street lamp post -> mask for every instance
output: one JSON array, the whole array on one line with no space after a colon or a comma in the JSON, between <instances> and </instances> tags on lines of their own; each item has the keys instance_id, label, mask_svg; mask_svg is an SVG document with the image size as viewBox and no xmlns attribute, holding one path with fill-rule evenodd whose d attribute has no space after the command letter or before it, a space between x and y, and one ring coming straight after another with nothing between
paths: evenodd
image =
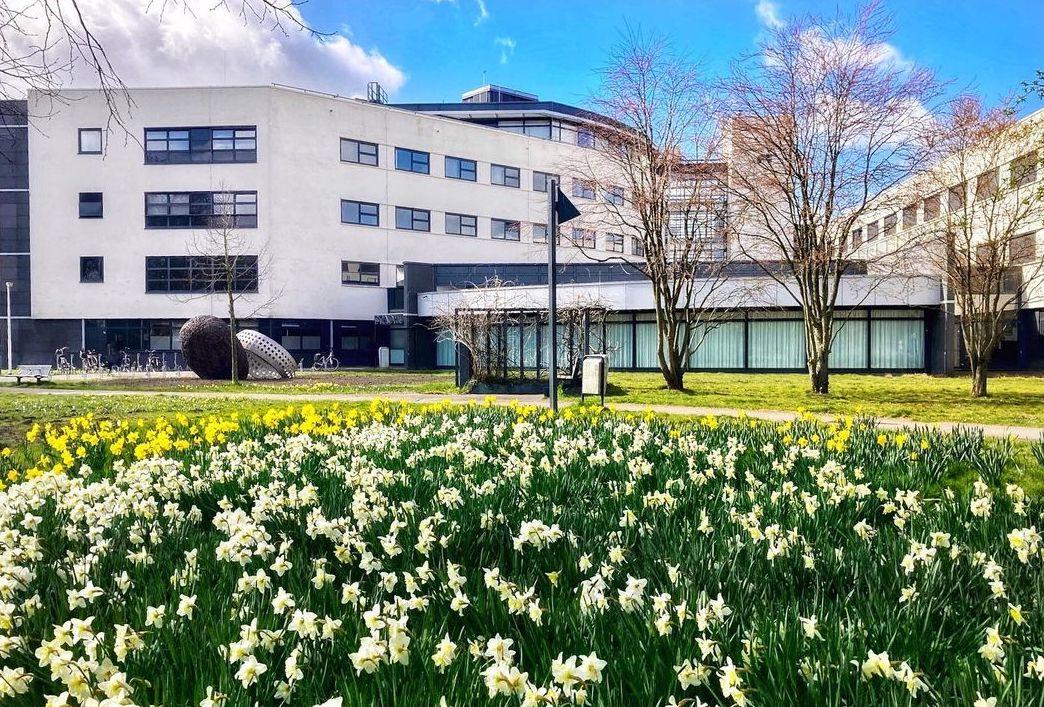
<instances>
[{"instance_id":1,"label":"street lamp post","mask_svg":"<svg viewBox=\"0 0 1044 707\"><path fill-rule=\"evenodd\" d=\"M7 368L9 372L13 370L12 322L11 299L11 291L13 286L13 282L5 281L6 295L6 332L7 354Z\"/></svg>"}]
</instances>

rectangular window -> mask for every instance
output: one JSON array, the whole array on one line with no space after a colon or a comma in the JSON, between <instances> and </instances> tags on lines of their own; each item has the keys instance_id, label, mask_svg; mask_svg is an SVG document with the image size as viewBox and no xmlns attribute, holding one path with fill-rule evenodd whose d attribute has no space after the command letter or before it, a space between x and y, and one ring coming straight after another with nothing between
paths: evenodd
<instances>
[{"instance_id":1,"label":"rectangular window","mask_svg":"<svg viewBox=\"0 0 1044 707\"><path fill-rule=\"evenodd\" d=\"M98 256L80 257L80 283L100 283L104 281L104 262L102 257Z\"/></svg>"},{"instance_id":2,"label":"rectangular window","mask_svg":"<svg viewBox=\"0 0 1044 707\"><path fill-rule=\"evenodd\" d=\"M1011 180L1013 185L1017 187L1026 186L1036 181L1037 177L1038 156L1036 152L1032 152L1016 159L1011 164Z\"/></svg>"},{"instance_id":3,"label":"rectangular window","mask_svg":"<svg viewBox=\"0 0 1044 707\"><path fill-rule=\"evenodd\" d=\"M556 174L534 171L533 174L533 191L540 192L546 193L549 189L551 180L554 179L560 181L560 177Z\"/></svg>"},{"instance_id":4,"label":"rectangular window","mask_svg":"<svg viewBox=\"0 0 1044 707\"><path fill-rule=\"evenodd\" d=\"M515 188L520 188L520 172L519 168L495 164L491 164L491 183L495 185L500 185Z\"/></svg>"},{"instance_id":5,"label":"rectangular window","mask_svg":"<svg viewBox=\"0 0 1044 707\"><path fill-rule=\"evenodd\" d=\"M867 231L866 242L868 243L872 241L877 238L879 231L879 221L875 221L867 224Z\"/></svg>"},{"instance_id":6,"label":"rectangular window","mask_svg":"<svg viewBox=\"0 0 1044 707\"><path fill-rule=\"evenodd\" d=\"M593 132L587 129L579 128L577 131L577 146L592 148L595 146L595 137Z\"/></svg>"},{"instance_id":7,"label":"rectangular window","mask_svg":"<svg viewBox=\"0 0 1044 707\"><path fill-rule=\"evenodd\" d=\"M378 151L378 144L351 139L340 138L340 157L341 161L361 164L373 166L377 166L379 162Z\"/></svg>"},{"instance_id":8,"label":"rectangular window","mask_svg":"<svg viewBox=\"0 0 1044 707\"><path fill-rule=\"evenodd\" d=\"M520 241L520 222L511 220L491 219L491 238L501 240Z\"/></svg>"},{"instance_id":9,"label":"rectangular window","mask_svg":"<svg viewBox=\"0 0 1044 707\"><path fill-rule=\"evenodd\" d=\"M547 243L548 232L548 228L546 224L533 224L532 229L532 238L534 243Z\"/></svg>"},{"instance_id":10,"label":"rectangular window","mask_svg":"<svg viewBox=\"0 0 1044 707\"><path fill-rule=\"evenodd\" d=\"M931 221L939 216L940 212L940 194L935 194L924 199L924 218L925 222Z\"/></svg>"},{"instance_id":11,"label":"rectangular window","mask_svg":"<svg viewBox=\"0 0 1044 707\"><path fill-rule=\"evenodd\" d=\"M624 253L624 236L621 234L608 233L606 236L606 250L610 252L620 253Z\"/></svg>"},{"instance_id":12,"label":"rectangular window","mask_svg":"<svg viewBox=\"0 0 1044 707\"><path fill-rule=\"evenodd\" d=\"M430 211L427 210L396 206L395 209L395 228L401 230L430 231Z\"/></svg>"},{"instance_id":13,"label":"rectangular window","mask_svg":"<svg viewBox=\"0 0 1044 707\"><path fill-rule=\"evenodd\" d=\"M980 175L976 179L976 200L981 200L995 197L998 191L998 170L994 168Z\"/></svg>"},{"instance_id":14,"label":"rectangular window","mask_svg":"<svg viewBox=\"0 0 1044 707\"><path fill-rule=\"evenodd\" d=\"M858 248L862 243L862 228L856 228L851 233L851 248L854 249Z\"/></svg>"},{"instance_id":15,"label":"rectangular window","mask_svg":"<svg viewBox=\"0 0 1044 707\"><path fill-rule=\"evenodd\" d=\"M912 204L904 207L902 214L902 226L904 230L915 227L917 225L918 213L918 208L917 204Z\"/></svg>"},{"instance_id":16,"label":"rectangular window","mask_svg":"<svg viewBox=\"0 0 1044 707\"><path fill-rule=\"evenodd\" d=\"M341 261L342 279L342 284L349 285L380 286L380 264L371 262Z\"/></svg>"},{"instance_id":17,"label":"rectangular window","mask_svg":"<svg viewBox=\"0 0 1044 707\"><path fill-rule=\"evenodd\" d=\"M102 154L102 129L98 128L80 128L78 131L78 150L79 154Z\"/></svg>"},{"instance_id":18,"label":"rectangular window","mask_svg":"<svg viewBox=\"0 0 1044 707\"><path fill-rule=\"evenodd\" d=\"M396 170L425 174L430 174L430 153L397 147L395 149L395 166Z\"/></svg>"},{"instance_id":19,"label":"rectangular window","mask_svg":"<svg viewBox=\"0 0 1044 707\"><path fill-rule=\"evenodd\" d=\"M103 218L103 193L79 193L79 218Z\"/></svg>"},{"instance_id":20,"label":"rectangular window","mask_svg":"<svg viewBox=\"0 0 1044 707\"><path fill-rule=\"evenodd\" d=\"M445 176L448 178L469 181L473 182L477 181L477 166L476 161L462 158L447 156L445 159Z\"/></svg>"},{"instance_id":21,"label":"rectangular window","mask_svg":"<svg viewBox=\"0 0 1044 707\"><path fill-rule=\"evenodd\" d=\"M591 181L578 179L574 178L572 184L572 195L575 197L594 200L595 196L595 184Z\"/></svg>"},{"instance_id":22,"label":"rectangular window","mask_svg":"<svg viewBox=\"0 0 1044 707\"><path fill-rule=\"evenodd\" d=\"M146 192L145 197L145 228L152 229L257 228L257 191L238 191L233 192Z\"/></svg>"},{"instance_id":23,"label":"rectangular window","mask_svg":"<svg viewBox=\"0 0 1044 707\"><path fill-rule=\"evenodd\" d=\"M644 257L645 255L645 247L643 242L640 237L632 236L631 241L631 254L635 256Z\"/></svg>"},{"instance_id":24,"label":"rectangular window","mask_svg":"<svg viewBox=\"0 0 1044 707\"><path fill-rule=\"evenodd\" d=\"M371 226L379 226L379 205L375 203L364 202L349 200L341 200L341 223Z\"/></svg>"},{"instance_id":25,"label":"rectangular window","mask_svg":"<svg viewBox=\"0 0 1044 707\"><path fill-rule=\"evenodd\" d=\"M472 215L446 213L445 218L445 231L447 234L468 236L477 236L477 218Z\"/></svg>"},{"instance_id":26,"label":"rectangular window","mask_svg":"<svg viewBox=\"0 0 1044 707\"><path fill-rule=\"evenodd\" d=\"M954 212L962 210L964 208L966 189L965 183L954 187L951 187L948 191L948 208L950 212Z\"/></svg>"},{"instance_id":27,"label":"rectangular window","mask_svg":"<svg viewBox=\"0 0 1044 707\"><path fill-rule=\"evenodd\" d=\"M583 248L592 249L596 248L596 234L593 230L578 228L572 228L572 241L575 246Z\"/></svg>"},{"instance_id":28,"label":"rectangular window","mask_svg":"<svg viewBox=\"0 0 1044 707\"><path fill-rule=\"evenodd\" d=\"M256 126L219 127L145 128L145 164L228 163L253 163L257 161L257 135Z\"/></svg>"},{"instance_id":29,"label":"rectangular window","mask_svg":"<svg viewBox=\"0 0 1044 707\"><path fill-rule=\"evenodd\" d=\"M226 259L220 256L146 256L146 293L206 293L224 291L225 273L228 268L232 269L232 290L238 293L258 291L258 257L254 255L237 255Z\"/></svg>"},{"instance_id":30,"label":"rectangular window","mask_svg":"<svg viewBox=\"0 0 1044 707\"><path fill-rule=\"evenodd\" d=\"M619 186L612 186L612 185L603 190L603 195L606 202L619 206L625 205L624 189Z\"/></svg>"},{"instance_id":31,"label":"rectangular window","mask_svg":"<svg viewBox=\"0 0 1044 707\"><path fill-rule=\"evenodd\" d=\"M1028 233L1014 237L1011 242L1010 249L1011 261L1013 265L1023 265L1034 264L1037 262L1036 253L1036 233Z\"/></svg>"},{"instance_id":32,"label":"rectangular window","mask_svg":"<svg viewBox=\"0 0 1044 707\"><path fill-rule=\"evenodd\" d=\"M898 215L894 213L887 215L884 219L884 234L885 238L892 237L896 234L896 228L898 220Z\"/></svg>"}]
</instances>

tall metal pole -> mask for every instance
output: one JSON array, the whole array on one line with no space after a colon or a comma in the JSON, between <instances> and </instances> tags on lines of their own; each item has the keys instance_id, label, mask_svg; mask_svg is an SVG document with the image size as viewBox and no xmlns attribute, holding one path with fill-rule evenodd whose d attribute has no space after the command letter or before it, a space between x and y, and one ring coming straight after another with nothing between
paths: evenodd
<instances>
[{"instance_id":1,"label":"tall metal pole","mask_svg":"<svg viewBox=\"0 0 1044 707\"><path fill-rule=\"evenodd\" d=\"M548 288L549 324L549 404L552 411L558 412L557 385L557 335L556 324L557 320L556 291L556 245L558 230L557 205L559 194L559 184L557 179L550 179L548 188L549 198L548 227Z\"/></svg>"},{"instance_id":2,"label":"tall metal pole","mask_svg":"<svg viewBox=\"0 0 1044 707\"><path fill-rule=\"evenodd\" d=\"M9 281L5 282L6 292L6 321L7 355L7 368L9 372L13 370L12 322L11 301L11 291L14 283Z\"/></svg>"}]
</instances>

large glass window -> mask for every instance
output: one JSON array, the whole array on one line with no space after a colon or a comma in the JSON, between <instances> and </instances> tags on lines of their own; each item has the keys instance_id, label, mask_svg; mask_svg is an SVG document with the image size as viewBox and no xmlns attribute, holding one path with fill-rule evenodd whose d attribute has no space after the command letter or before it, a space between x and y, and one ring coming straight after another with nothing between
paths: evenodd
<instances>
[{"instance_id":1,"label":"large glass window","mask_svg":"<svg viewBox=\"0 0 1044 707\"><path fill-rule=\"evenodd\" d=\"M145 226L149 229L176 229L225 227L234 228L255 228L257 224L257 191L252 191L232 192L149 192L145 194Z\"/></svg>"},{"instance_id":2,"label":"large glass window","mask_svg":"<svg viewBox=\"0 0 1044 707\"><path fill-rule=\"evenodd\" d=\"M447 234L468 236L477 236L477 217L470 215L447 213L445 216L445 231Z\"/></svg>"},{"instance_id":3,"label":"large glass window","mask_svg":"<svg viewBox=\"0 0 1044 707\"><path fill-rule=\"evenodd\" d=\"M79 193L79 204L78 208L79 218L103 218L103 193Z\"/></svg>"},{"instance_id":4,"label":"large glass window","mask_svg":"<svg viewBox=\"0 0 1044 707\"><path fill-rule=\"evenodd\" d=\"M341 223L372 226L379 226L379 205L375 203L364 202L349 200L341 200Z\"/></svg>"},{"instance_id":5,"label":"large glass window","mask_svg":"<svg viewBox=\"0 0 1044 707\"><path fill-rule=\"evenodd\" d=\"M445 159L445 176L448 178L475 182L477 179L477 166L476 161L462 158L447 156Z\"/></svg>"},{"instance_id":6,"label":"large glass window","mask_svg":"<svg viewBox=\"0 0 1044 707\"><path fill-rule=\"evenodd\" d=\"M227 269L231 268L233 277L232 288L234 292L256 292L258 288L258 257L254 255L239 255L226 258L219 256L146 256L146 293L204 293L224 290Z\"/></svg>"},{"instance_id":7,"label":"large glass window","mask_svg":"<svg viewBox=\"0 0 1044 707\"><path fill-rule=\"evenodd\" d=\"M351 285L355 285L380 286L380 267L379 263L352 261L341 261L342 279L342 284Z\"/></svg>"},{"instance_id":8,"label":"large glass window","mask_svg":"<svg viewBox=\"0 0 1044 707\"><path fill-rule=\"evenodd\" d=\"M520 241L520 222L511 220L495 219L491 219L491 237L494 239L516 241Z\"/></svg>"},{"instance_id":9,"label":"large glass window","mask_svg":"<svg viewBox=\"0 0 1044 707\"><path fill-rule=\"evenodd\" d=\"M621 234L608 233L606 236L606 250L610 252L623 253L624 251L625 237Z\"/></svg>"},{"instance_id":10,"label":"large glass window","mask_svg":"<svg viewBox=\"0 0 1044 707\"><path fill-rule=\"evenodd\" d=\"M520 188L520 168L502 165L491 164L491 183L495 185L500 185L515 188Z\"/></svg>"},{"instance_id":11,"label":"large glass window","mask_svg":"<svg viewBox=\"0 0 1044 707\"><path fill-rule=\"evenodd\" d=\"M572 184L572 195L575 197L587 199L595 199L595 183L588 180L578 179L574 178Z\"/></svg>"},{"instance_id":12,"label":"large glass window","mask_svg":"<svg viewBox=\"0 0 1044 707\"><path fill-rule=\"evenodd\" d=\"M102 257L98 256L88 256L80 258L80 282L85 283L100 283L104 281L104 262Z\"/></svg>"},{"instance_id":13,"label":"large glass window","mask_svg":"<svg viewBox=\"0 0 1044 707\"><path fill-rule=\"evenodd\" d=\"M534 243L547 243L548 229L547 224L533 224L532 229Z\"/></svg>"},{"instance_id":14,"label":"large glass window","mask_svg":"<svg viewBox=\"0 0 1044 707\"><path fill-rule=\"evenodd\" d=\"M397 170L426 174L430 174L430 157L429 153L405 148L395 147L395 166Z\"/></svg>"},{"instance_id":15,"label":"large glass window","mask_svg":"<svg viewBox=\"0 0 1044 707\"><path fill-rule=\"evenodd\" d=\"M619 206L624 205L625 201L624 191L623 187L611 185L604 189L603 193L605 200L609 203Z\"/></svg>"},{"instance_id":16,"label":"large glass window","mask_svg":"<svg viewBox=\"0 0 1044 707\"><path fill-rule=\"evenodd\" d=\"M572 228L572 242L575 246L583 248L592 249L596 247L596 232L590 229Z\"/></svg>"},{"instance_id":17,"label":"large glass window","mask_svg":"<svg viewBox=\"0 0 1044 707\"><path fill-rule=\"evenodd\" d=\"M697 348L691 351L689 358L689 367L699 369L738 369L744 366L744 325L742 321L709 321L698 326L692 334L691 345Z\"/></svg>"},{"instance_id":18,"label":"large glass window","mask_svg":"<svg viewBox=\"0 0 1044 707\"><path fill-rule=\"evenodd\" d=\"M430 231L430 211L427 210L396 206L395 209L395 218L396 228L401 230Z\"/></svg>"},{"instance_id":19,"label":"large glass window","mask_svg":"<svg viewBox=\"0 0 1044 707\"><path fill-rule=\"evenodd\" d=\"M379 162L378 144L351 139L341 138L340 143L340 159L346 162L377 166Z\"/></svg>"},{"instance_id":20,"label":"large glass window","mask_svg":"<svg viewBox=\"0 0 1044 707\"><path fill-rule=\"evenodd\" d=\"M636 236L632 236L631 241L631 254L635 256L644 257L645 255L645 248L643 240Z\"/></svg>"},{"instance_id":21,"label":"large glass window","mask_svg":"<svg viewBox=\"0 0 1044 707\"><path fill-rule=\"evenodd\" d=\"M145 160L147 164L222 163L252 163L257 161L257 135L256 126L147 128L145 132Z\"/></svg>"}]
</instances>

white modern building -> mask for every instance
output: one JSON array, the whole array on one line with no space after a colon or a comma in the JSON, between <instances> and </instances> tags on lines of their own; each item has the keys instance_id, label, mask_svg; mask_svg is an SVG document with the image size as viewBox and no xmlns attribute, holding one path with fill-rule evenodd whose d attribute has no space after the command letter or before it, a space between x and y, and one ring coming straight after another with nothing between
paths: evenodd
<instances>
[{"instance_id":1,"label":"white modern building","mask_svg":"<svg viewBox=\"0 0 1044 707\"><path fill-rule=\"evenodd\" d=\"M48 362L57 348L92 349L111 359L121 352L177 350L179 325L195 314L225 315L223 297L214 295L207 273L217 222L231 224L240 253L238 314L246 325L274 337L308 365L316 353L332 351L344 366L376 366L378 347L390 347L392 365L422 368L453 365L453 346L437 342L427 323L439 307L466 305L467 289L493 276L524 289L546 283L547 180L556 175L581 212L614 195L570 174L570 167L586 159L599 115L492 85L466 93L458 103L388 105L281 86L133 89L124 127L114 127L100 91L70 90L55 98L32 93L26 102L0 103L0 281L12 280L15 362ZM615 368L655 368L655 337L647 284L631 262L641 263L638 245L580 216L559 250L563 288L596 290L615 307L610 324L618 344ZM923 277L892 293L848 301L834 368L858 370L932 370L932 345L941 312L938 280ZM804 368L804 344L796 303L772 293L735 311L692 361L694 368L786 370ZM541 365L543 331L532 340L532 365ZM622 262L594 262L591 251Z\"/></svg>"}]
</instances>

